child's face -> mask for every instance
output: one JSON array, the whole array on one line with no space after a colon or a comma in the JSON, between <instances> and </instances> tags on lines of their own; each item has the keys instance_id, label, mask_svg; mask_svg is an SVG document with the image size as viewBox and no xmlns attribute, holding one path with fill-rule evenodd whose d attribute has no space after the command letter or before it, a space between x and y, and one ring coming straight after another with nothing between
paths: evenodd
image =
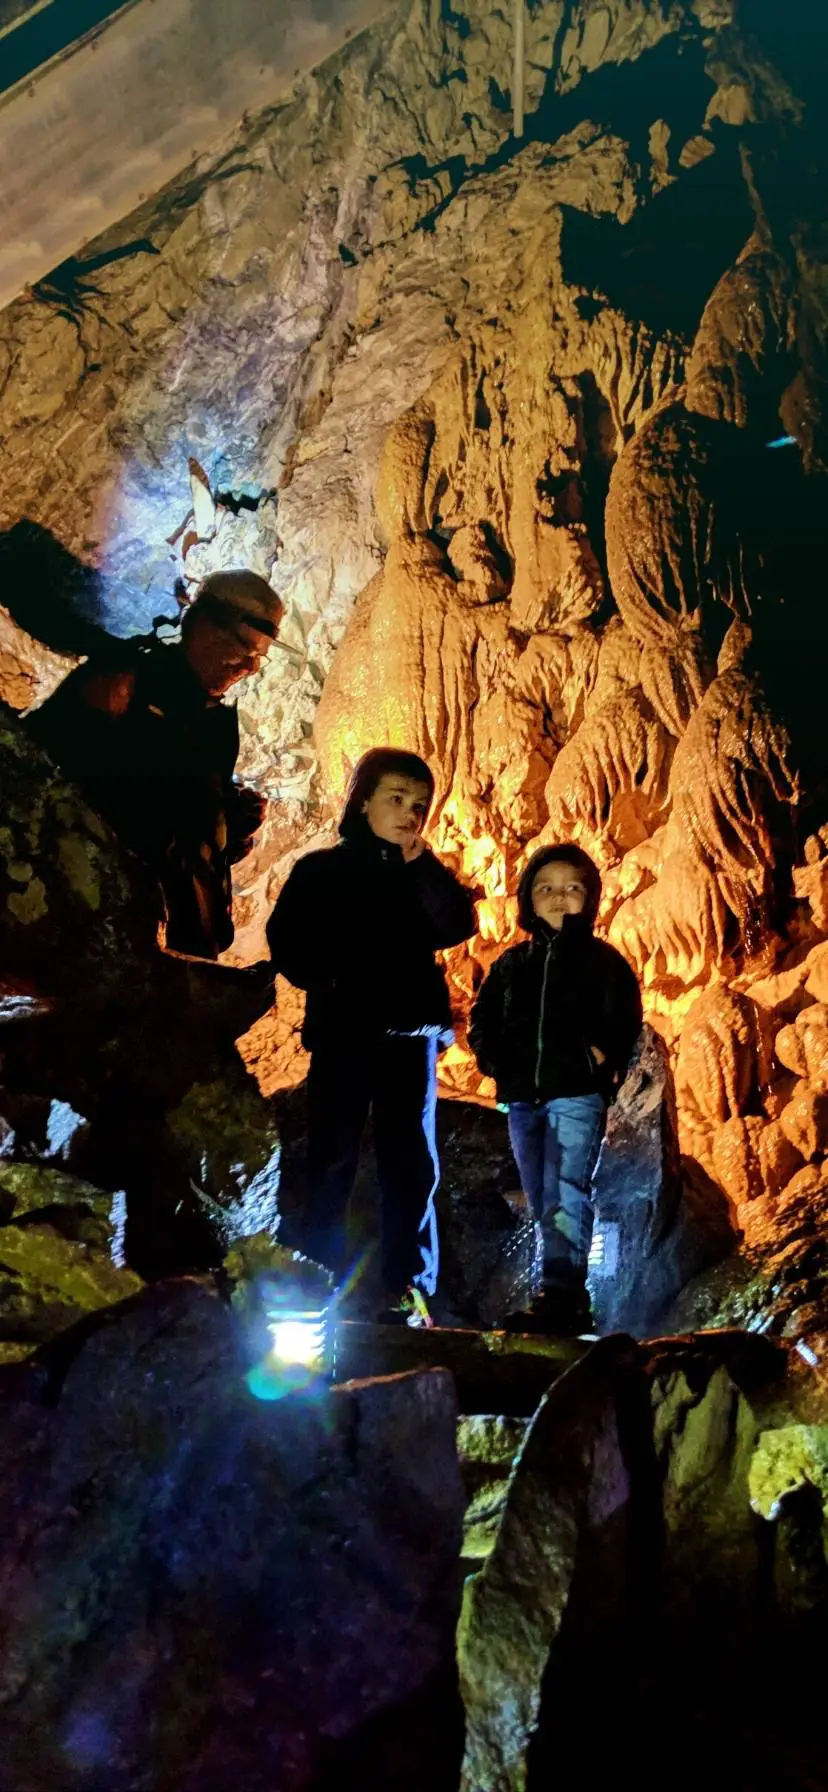
<instances>
[{"instance_id":1,"label":"child's face","mask_svg":"<svg viewBox=\"0 0 828 1792\"><path fill-rule=\"evenodd\" d=\"M583 912L587 903L588 891L583 874L576 866L563 861L555 861L541 868L532 882L531 897L533 912L549 926L555 929L561 929L565 915L575 915Z\"/></svg>"},{"instance_id":2,"label":"child's face","mask_svg":"<svg viewBox=\"0 0 828 1792\"><path fill-rule=\"evenodd\" d=\"M381 839L405 849L410 847L422 832L429 806L429 787L424 783L396 773L385 773L372 794L362 806L372 832Z\"/></svg>"}]
</instances>

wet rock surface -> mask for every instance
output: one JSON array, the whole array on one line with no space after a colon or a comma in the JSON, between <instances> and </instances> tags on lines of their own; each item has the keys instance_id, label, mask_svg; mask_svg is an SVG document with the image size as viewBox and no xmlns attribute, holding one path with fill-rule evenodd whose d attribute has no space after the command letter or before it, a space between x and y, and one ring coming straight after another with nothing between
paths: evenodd
<instances>
[{"instance_id":1,"label":"wet rock surface","mask_svg":"<svg viewBox=\"0 0 828 1792\"><path fill-rule=\"evenodd\" d=\"M247 1371L261 1343L252 1313L261 1276L311 1274L264 1234L239 1243L226 1259L230 1285L250 1292L230 1309L206 1281L163 1282L63 1332L25 1362L1 1369L4 1419L0 1563L0 1704L5 1710L2 1791L141 1792L144 1785L216 1792L239 1774L257 1792L330 1792L348 1776L371 1791L457 1790L463 1727L452 1663L462 1561L479 1571L467 1582L457 1645L467 1733L462 1788L500 1792L579 1772L586 1738L570 1720L586 1685L599 1687L604 1718L587 1743L603 1774L613 1762L656 1792L670 1735L669 1684L704 1658L706 1678L694 1696L695 1728L673 1776L689 1792L714 1745L739 1792L764 1784L747 1694L756 1681L807 1689L795 1736L786 1721L763 1723L762 1761L784 1786L811 1788L823 1745L810 1666L825 1658L828 1576L824 1551L828 1408L819 1372L785 1347L730 1331L640 1345L619 1335L592 1347L461 1331L416 1331L342 1323L337 1374L367 1376L334 1389L257 1401ZM93 1191L57 1172L11 1165L2 1174L3 1234L42 1216L40 1176L69 1230L105 1226ZM660 1748L642 1756L640 1731L647 1711Z\"/></svg>"},{"instance_id":2,"label":"wet rock surface","mask_svg":"<svg viewBox=\"0 0 828 1792\"><path fill-rule=\"evenodd\" d=\"M592 1185L596 1220L589 1291L598 1332L626 1331L638 1338L656 1333L677 1294L696 1274L730 1253L735 1241L726 1203L710 1178L703 1189L692 1165L681 1166L674 1090L667 1051L651 1028L645 1027L623 1084L609 1111L607 1130Z\"/></svg>"},{"instance_id":3,"label":"wet rock surface","mask_svg":"<svg viewBox=\"0 0 828 1792\"><path fill-rule=\"evenodd\" d=\"M466 1792L496 1792L580 1778L585 1758L596 1773L629 1776L648 1790L662 1784L666 1749L672 1783L689 1790L710 1767L742 1790L775 1783L799 1787L822 1783L824 1747L814 1702L828 1624L828 1585L822 1536L826 1418L825 1393L813 1379L805 1397L811 1427L789 1423L799 1397L784 1381L798 1376L780 1351L755 1339L724 1333L637 1347L621 1338L607 1339L556 1383L534 1417L508 1484L500 1527L487 1562L466 1585L458 1655L467 1719L462 1785ZM677 1755L668 1690L678 1671L693 1676L693 1723ZM769 1704L758 1736L750 1692L759 1683ZM786 1702L800 1685L795 1726Z\"/></svg>"},{"instance_id":4,"label":"wet rock surface","mask_svg":"<svg viewBox=\"0 0 828 1792\"><path fill-rule=\"evenodd\" d=\"M542 1252L537 1228L523 1198L508 1139L505 1115L469 1103L449 1100L438 1105L438 1138L442 1171L438 1202L441 1245L441 1273L439 1301L467 1322L484 1328L500 1325L508 1314L526 1309L541 1284Z\"/></svg>"},{"instance_id":5,"label":"wet rock surface","mask_svg":"<svg viewBox=\"0 0 828 1792\"><path fill-rule=\"evenodd\" d=\"M134 860L119 849L109 830L31 740L17 717L4 706L0 712L0 778L4 795L0 856L3 895L0 904L0 951L4 968L32 981L41 997L76 999L72 1019L79 1043L90 1023L89 1010L111 1001L115 990L141 993L148 980L156 923L152 884Z\"/></svg>"},{"instance_id":6,"label":"wet rock surface","mask_svg":"<svg viewBox=\"0 0 828 1792\"><path fill-rule=\"evenodd\" d=\"M466 1415L459 1420L457 1433L458 1455L467 1503L465 1512L462 1555L468 1562L478 1565L490 1555L495 1543L504 1511L509 1481L517 1455L525 1439L529 1421L500 1415Z\"/></svg>"},{"instance_id":7,"label":"wet rock surface","mask_svg":"<svg viewBox=\"0 0 828 1792\"><path fill-rule=\"evenodd\" d=\"M265 1105L252 1078L238 1064L211 1083L193 1083L178 1106L167 1113L166 1128L193 1183L198 1189L201 1208L211 1220L225 1248L236 1239L268 1232L275 1238L280 1223L279 1198L280 1141L275 1119Z\"/></svg>"},{"instance_id":8,"label":"wet rock surface","mask_svg":"<svg viewBox=\"0 0 828 1792\"><path fill-rule=\"evenodd\" d=\"M271 1113L235 1051L235 1041L270 1004L268 968L241 970L190 962L160 953L156 944L157 906L152 880L30 740L19 720L6 711L0 721L0 779L5 799L0 837L0 971L12 973L2 1026L0 1112L5 1121L3 1157L68 1167L92 1184L128 1195L127 1256L141 1274L217 1264L232 1237L278 1225L278 1137Z\"/></svg>"},{"instance_id":9,"label":"wet rock surface","mask_svg":"<svg viewBox=\"0 0 828 1792\"><path fill-rule=\"evenodd\" d=\"M589 1347L581 1340L515 1336L504 1332L483 1333L471 1329L387 1327L347 1320L337 1330L337 1378L364 1377L440 1365L451 1371L457 1391L458 1404L464 1416L480 1417L483 1427L493 1413L506 1420L527 1421L548 1389Z\"/></svg>"},{"instance_id":10,"label":"wet rock surface","mask_svg":"<svg viewBox=\"0 0 828 1792\"><path fill-rule=\"evenodd\" d=\"M454 1441L456 1410L450 1376L436 1370L262 1404L251 1398L244 1381L244 1360L228 1309L204 1286L183 1281L143 1293L55 1356L4 1370L1 1688L4 1743L0 1782L6 1792L164 1787L213 1792L238 1779L248 1787L310 1788L341 1745L355 1749L361 1728L392 1712L416 1759L417 1739L406 1728L405 1707L451 1667L462 1501Z\"/></svg>"},{"instance_id":11,"label":"wet rock surface","mask_svg":"<svg viewBox=\"0 0 828 1792\"><path fill-rule=\"evenodd\" d=\"M141 1290L141 1280L123 1265L125 1205L123 1195L109 1195L80 1180L40 1166L0 1163L0 1362L24 1356L41 1343L67 1329L86 1314L120 1302Z\"/></svg>"},{"instance_id":12,"label":"wet rock surface","mask_svg":"<svg viewBox=\"0 0 828 1792\"><path fill-rule=\"evenodd\" d=\"M822 1360L828 1331L828 1258L824 1230L828 1213L828 1181L823 1163L798 1174L777 1199L757 1200L746 1241L738 1257L696 1277L685 1286L666 1316L671 1328L680 1330L694 1324L708 1325L735 1324L802 1342Z\"/></svg>"}]
</instances>

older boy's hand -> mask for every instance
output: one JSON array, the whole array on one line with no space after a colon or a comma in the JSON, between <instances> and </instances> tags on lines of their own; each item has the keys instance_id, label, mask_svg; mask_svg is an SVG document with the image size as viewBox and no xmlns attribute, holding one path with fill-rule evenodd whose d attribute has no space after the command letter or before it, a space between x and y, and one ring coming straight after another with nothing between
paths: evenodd
<instances>
[{"instance_id":1,"label":"older boy's hand","mask_svg":"<svg viewBox=\"0 0 828 1792\"><path fill-rule=\"evenodd\" d=\"M422 836L417 835L412 838L410 842L402 847L402 855L405 863L411 863L421 855L425 849L425 843Z\"/></svg>"},{"instance_id":2,"label":"older boy's hand","mask_svg":"<svg viewBox=\"0 0 828 1792\"><path fill-rule=\"evenodd\" d=\"M598 1047L590 1044L589 1049L598 1066L601 1067L606 1063L606 1054Z\"/></svg>"}]
</instances>

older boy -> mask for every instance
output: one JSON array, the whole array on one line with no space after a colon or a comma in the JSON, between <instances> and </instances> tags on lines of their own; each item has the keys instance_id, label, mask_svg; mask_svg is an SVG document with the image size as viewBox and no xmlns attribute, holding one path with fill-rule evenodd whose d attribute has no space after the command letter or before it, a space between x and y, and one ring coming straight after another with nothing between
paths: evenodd
<instances>
[{"instance_id":1,"label":"older boy","mask_svg":"<svg viewBox=\"0 0 828 1792\"><path fill-rule=\"evenodd\" d=\"M543 1294L530 1314L518 1317L529 1328L564 1333L582 1331L590 1320L585 1278L592 1231L591 1181L605 1126L607 1106L622 1078L642 1023L640 994L634 974L620 954L592 934L600 896L600 875L592 860L577 846L560 845L542 849L531 858L518 883L519 922L532 938L509 949L496 960L480 990L472 1012L469 1039L481 1071L496 1081L498 1101L507 1106L510 1141L525 1195L542 1227L544 1251Z\"/></svg>"},{"instance_id":2,"label":"older boy","mask_svg":"<svg viewBox=\"0 0 828 1792\"><path fill-rule=\"evenodd\" d=\"M448 990L434 951L455 945L476 931L472 897L424 845L422 833L435 786L427 764L411 752L378 747L362 757L352 777L340 826L341 843L298 859L278 899L267 928L274 969L308 993L302 1040L311 1053L308 1087L309 1208L302 1234L303 1249L339 1274L345 1269L344 1219L358 1164L361 1136L371 1110L382 1206L382 1264L389 1320L404 1318L417 1303L412 1290L434 1293L438 1263L434 1200L439 1172L435 1139L436 1051L452 1037Z\"/></svg>"}]
</instances>

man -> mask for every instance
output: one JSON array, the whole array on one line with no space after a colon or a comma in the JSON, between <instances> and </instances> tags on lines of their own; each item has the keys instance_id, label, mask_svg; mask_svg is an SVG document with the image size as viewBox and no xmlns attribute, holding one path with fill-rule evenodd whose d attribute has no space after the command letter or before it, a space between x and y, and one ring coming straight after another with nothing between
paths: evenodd
<instances>
[{"instance_id":1,"label":"man","mask_svg":"<svg viewBox=\"0 0 828 1792\"><path fill-rule=\"evenodd\" d=\"M243 569L209 574L183 616L180 643L123 642L105 664L89 660L70 675L47 702L27 719L31 732L125 844L151 868L158 880L167 948L192 956L215 960L232 942L231 865L246 855L267 806L259 793L235 784L233 776L239 748L238 716L221 700L236 682L256 671L278 634L283 603L264 578Z\"/></svg>"}]
</instances>

